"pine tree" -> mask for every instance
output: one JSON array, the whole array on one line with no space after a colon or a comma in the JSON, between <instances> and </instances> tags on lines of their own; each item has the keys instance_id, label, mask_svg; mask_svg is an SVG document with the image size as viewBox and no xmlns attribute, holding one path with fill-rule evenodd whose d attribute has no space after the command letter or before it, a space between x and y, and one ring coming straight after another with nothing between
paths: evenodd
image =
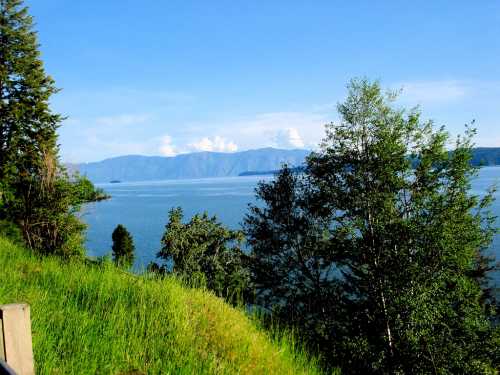
<instances>
[{"instance_id":1,"label":"pine tree","mask_svg":"<svg viewBox=\"0 0 500 375\"><path fill-rule=\"evenodd\" d=\"M33 22L21 0L0 0L0 124L0 180L4 181L5 177L18 171L22 173L30 173L32 169L37 167L36 163L42 163L43 153L53 153L56 149L56 130L62 120L60 115L52 113L49 107L49 99L51 95L57 92L52 78L45 73L38 49L37 37L33 29Z\"/></svg>"},{"instance_id":2,"label":"pine tree","mask_svg":"<svg viewBox=\"0 0 500 375\"><path fill-rule=\"evenodd\" d=\"M451 153L446 148L450 137L445 131L421 120L418 110L404 111L394 107L395 94L382 94L379 84L364 80L351 81L347 100L338 106L341 122L327 126L327 135L319 151L308 158L304 175L294 177L285 168L274 182L259 186L258 195L265 204L253 207L246 220L246 230L251 248L251 275L260 303L286 322L298 327L332 364L340 365L345 373L491 373L500 365L499 332L493 323L496 313L489 294L481 287L492 264L483 254L496 230L493 217L488 212L493 190L482 199L470 193L471 181L477 170L470 165L473 129L457 140Z\"/></svg>"},{"instance_id":3,"label":"pine tree","mask_svg":"<svg viewBox=\"0 0 500 375\"><path fill-rule=\"evenodd\" d=\"M33 21L26 8L21 0L0 0L0 195L0 218L13 222L21 228L25 240L28 246L41 252L70 254L81 253L84 226L74 215L79 205L72 198L73 192L58 158L57 131L62 119L61 115L52 112L49 106L50 97L58 91L52 78L45 73L39 50L36 33L33 29Z\"/></svg>"},{"instance_id":4,"label":"pine tree","mask_svg":"<svg viewBox=\"0 0 500 375\"><path fill-rule=\"evenodd\" d=\"M134 252L135 248L131 234L128 231L123 225L119 224L115 229L112 234L113 246L112 244L113 260L116 265L123 267L128 267L132 266L134 259Z\"/></svg>"}]
</instances>

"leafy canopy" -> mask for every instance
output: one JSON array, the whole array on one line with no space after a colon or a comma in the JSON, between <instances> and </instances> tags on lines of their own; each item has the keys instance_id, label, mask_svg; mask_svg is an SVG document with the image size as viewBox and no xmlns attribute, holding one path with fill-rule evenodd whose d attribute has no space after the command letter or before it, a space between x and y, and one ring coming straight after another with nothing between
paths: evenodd
<instances>
[{"instance_id":1,"label":"leafy canopy","mask_svg":"<svg viewBox=\"0 0 500 375\"><path fill-rule=\"evenodd\" d=\"M468 127L465 136L456 139L453 152L446 150L450 140L444 129L422 120L418 108L408 111L394 107L394 93L384 94L377 82L354 80L349 85L347 99L338 106L341 122L327 125L326 136L319 151L311 154L301 175L284 168L272 182L259 184L257 194L263 204L252 206L245 220L245 229L252 251L250 255L251 280L257 294L257 303L283 321L300 329L311 346L322 353L327 363L340 364L345 373L491 373L499 364L499 334L493 323L496 314L491 294L483 287L492 262L482 253L490 244L496 228L488 208L493 198L493 189L483 199L471 193L471 182L477 171L470 165L473 131Z\"/></svg>"},{"instance_id":2,"label":"leafy canopy","mask_svg":"<svg viewBox=\"0 0 500 375\"><path fill-rule=\"evenodd\" d=\"M237 302L241 297L247 285L247 274L242 263L242 252L240 247L244 238L242 232L228 229L219 222L216 217L209 217L207 213L193 216L188 223L183 223L183 213L181 207L170 210L169 217L162 240L162 248L158 254L159 258L166 262L163 266L154 265L149 268L173 273L188 281L193 285L204 286L221 296L233 302Z\"/></svg>"}]
</instances>

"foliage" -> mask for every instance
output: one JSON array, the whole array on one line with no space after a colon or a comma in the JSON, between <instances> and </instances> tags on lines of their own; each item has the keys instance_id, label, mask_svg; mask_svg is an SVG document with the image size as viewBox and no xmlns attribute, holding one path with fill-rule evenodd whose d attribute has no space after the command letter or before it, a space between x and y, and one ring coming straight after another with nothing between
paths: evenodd
<instances>
[{"instance_id":1,"label":"foliage","mask_svg":"<svg viewBox=\"0 0 500 375\"><path fill-rule=\"evenodd\" d=\"M242 264L242 252L240 247L243 240L243 234L239 231L234 231L225 227L214 217L209 218L207 214L195 215L187 224L182 223L183 213L181 208L171 209L169 216L169 221L162 239L162 248L157 256L167 262L162 266L154 265L150 266L150 270L160 270L164 272L169 271L169 264L173 273L186 280L192 285L204 286L213 291L218 295L235 302L241 299L247 285L247 273Z\"/></svg>"},{"instance_id":2,"label":"foliage","mask_svg":"<svg viewBox=\"0 0 500 375\"><path fill-rule=\"evenodd\" d=\"M256 192L265 205L252 206L245 220L245 228L252 251L250 258L251 279L257 293L257 302L281 320L299 328L312 346L319 349L327 361L339 363L346 373L492 373L500 364L500 336L493 324L496 313L490 292L482 288L492 261L483 255L496 229L488 208L493 198L493 190L482 199L470 193L470 183L477 170L470 165L473 131L468 129L465 136L457 139L453 153L446 150L450 136L442 129L436 129L431 122L422 122L418 109L407 111L394 108L395 93L383 94L378 84L363 80L350 82L347 100L338 106L341 122L327 126L327 134L319 152L311 154L303 174L295 174L285 167L273 182L261 184Z\"/></svg>"},{"instance_id":3,"label":"foliage","mask_svg":"<svg viewBox=\"0 0 500 375\"><path fill-rule=\"evenodd\" d=\"M61 115L52 113L49 107L50 97L57 92L52 78L45 73L38 49L37 37L33 27L33 22L21 0L1 0L0 5L0 190L0 218L14 223L20 227L25 241L28 246L43 253L57 253L65 255L74 255L75 243L80 242L77 253L81 253L82 249L81 245L84 227L75 216L79 202L74 199L73 192L65 172L58 161L57 130L62 119Z\"/></svg>"},{"instance_id":4,"label":"foliage","mask_svg":"<svg viewBox=\"0 0 500 375\"><path fill-rule=\"evenodd\" d=\"M77 215L80 208L80 203L74 192L74 186L70 182L64 171L59 170L53 157L45 155L44 165L35 175L26 176L20 181L20 185L16 184L16 199L11 200L6 207L8 216L20 226L24 240L28 247L43 255L56 254L64 257L83 256L85 252L83 246L85 225L80 220Z\"/></svg>"},{"instance_id":5,"label":"foliage","mask_svg":"<svg viewBox=\"0 0 500 375\"><path fill-rule=\"evenodd\" d=\"M85 176L82 176L76 173L73 177L74 195L78 199L80 203L84 203L95 202L105 200L111 197L101 188L96 188L94 184Z\"/></svg>"},{"instance_id":6,"label":"foliage","mask_svg":"<svg viewBox=\"0 0 500 375\"><path fill-rule=\"evenodd\" d=\"M33 334L33 347L37 374L115 374L134 373L161 374L320 374L316 362L307 358L290 334L275 338L270 336L242 311L232 308L221 300L206 292L182 287L176 279L171 277L160 279L132 275L107 264L100 266L91 266L79 261L63 262L51 256L40 259L0 237L0 304L22 301L30 304Z\"/></svg>"},{"instance_id":7,"label":"foliage","mask_svg":"<svg viewBox=\"0 0 500 375\"><path fill-rule=\"evenodd\" d=\"M5 237L12 241L12 242L17 244L19 245L23 244L23 241L22 234L18 226L11 222L6 220L0 220L0 236Z\"/></svg>"},{"instance_id":8,"label":"foliage","mask_svg":"<svg viewBox=\"0 0 500 375\"><path fill-rule=\"evenodd\" d=\"M275 179L269 183L261 182L257 189L257 197L266 204L251 206L244 225L251 252L248 262L251 274L251 286L257 291L256 303L261 307L273 313L274 317L299 328L302 336L313 345L326 348L330 345L328 341L330 320L338 308L333 302L336 297L337 283L334 279L335 270L333 255L328 242L328 222L319 216L308 204L308 187L304 177L285 166Z\"/></svg>"},{"instance_id":9,"label":"foliage","mask_svg":"<svg viewBox=\"0 0 500 375\"><path fill-rule=\"evenodd\" d=\"M114 230L112 234L113 245L112 246L113 261L114 261L116 265L123 267L128 267L132 266L134 259L134 252L135 248L131 234L128 231L123 225L119 224Z\"/></svg>"}]
</instances>

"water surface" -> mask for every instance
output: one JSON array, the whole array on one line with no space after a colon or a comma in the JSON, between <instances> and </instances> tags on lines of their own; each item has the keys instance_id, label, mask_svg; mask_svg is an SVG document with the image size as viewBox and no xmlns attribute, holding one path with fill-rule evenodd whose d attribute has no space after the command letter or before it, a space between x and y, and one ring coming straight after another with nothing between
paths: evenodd
<instances>
[{"instance_id":1,"label":"water surface","mask_svg":"<svg viewBox=\"0 0 500 375\"><path fill-rule=\"evenodd\" d=\"M87 248L90 256L100 256L111 252L111 234L117 224L124 224L133 236L136 248L136 269L141 269L154 259L160 248L160 242L168 217L169 210L178 206L182 207L187 219L191 218L194 214L206 211L211 215L216 215L221 222L234 229L240 228L249 203L255 203L255 188L258 182L264 180L270 181L273 176L250 176L208 179L156 181L112 184L98 184L111 195L112 199L87 205L84 210L84 219L89 226L87 234ZM500 180L500 167L485 167L480 170L478 178L473 182L472 193L483 196L489 187ZM500 235L496 235L490 251L495 253L498 260L500 260ZM497 192L492 211L500 217L500 193ZM496 279L500 282L500 274L497 274Z\"/></svg>"},{"instance_id":2,"label":"water surface","mask_svg":"<svg viewBox=\"0 0 500 375\"><path fill-rule=\"evenodd\" d=\"M235 177L206 179L154 181L112 184L97 184L111 195L112 199L87 205L84 209L84 221L88 224L87 243L88 254L92 256L100 256L110 252L112 243L111 234L117 224L123 224L132 234L136 249L136 268L140 269L153 260L160 248L160 241L167 223L169 210L178 206L182 207L187 220L197 213L208 212L211 216L216 215L219 220L231 228L238 229L247 210L248 203L255 203L255 188L259 181L272 179L272 176L250 176L248 177Z\"/></svg>"}]
</instances>

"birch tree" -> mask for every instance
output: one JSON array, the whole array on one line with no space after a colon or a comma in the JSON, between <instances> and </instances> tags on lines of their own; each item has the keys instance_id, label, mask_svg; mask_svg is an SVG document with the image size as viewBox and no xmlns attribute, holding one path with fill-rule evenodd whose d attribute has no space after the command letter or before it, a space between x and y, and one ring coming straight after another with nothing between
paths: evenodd
<instances>
[{"instance_id":1,"label":"birch tree","mask_svg":"<svg viewBox=\"0 0 500 375\"><path fill-rule=\"evenodd\" d=\"M320 351L328 364L341 366L345 373L488 373L499 365L499 334L493 323L496 315L494 299L484 284L493 262L483 254L496 230L494 218L488 211L493 195L493 190L481 198L471 193L471 181L478 171L470 164L474 130L468 126L465 135L450 143L448 132L423 119L418 109L405 110L397 107L395 93L383 93L378 83L365 80L354 80L349 84L347 100L338 105L340 120L327 126L325 138L319 150L309 156L304 173L293 178L285 168L274 182L259 186L258 196L264 203L252 207L246 221L246 232L252 249L250 267L258 303L283 321L299 328L312 347Z\"/></svg>"}]
</instances>

